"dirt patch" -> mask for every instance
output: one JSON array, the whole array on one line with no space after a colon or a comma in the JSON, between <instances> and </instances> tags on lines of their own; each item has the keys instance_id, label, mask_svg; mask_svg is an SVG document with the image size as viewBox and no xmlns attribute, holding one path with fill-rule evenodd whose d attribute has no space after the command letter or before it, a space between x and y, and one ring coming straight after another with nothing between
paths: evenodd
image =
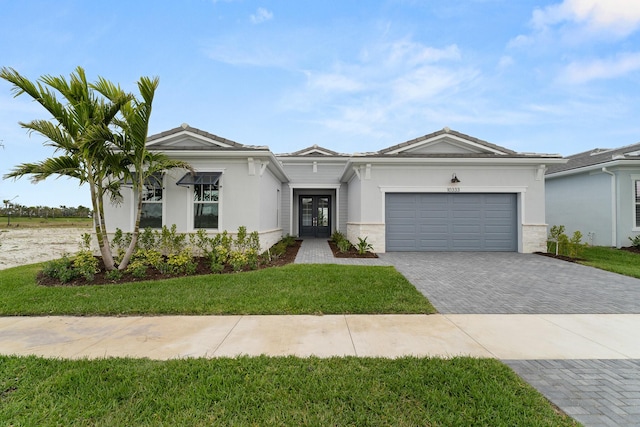
<instances>
[{"instance_id":1,"label":"dirt patch","mask_svg":"<svg viewBox=\"0 0 640 427\"><path fill-rule=\"evenodd\" d=\"M77 252L82 241L81 236L85 233L90 233L91 229L86 227L82 228L69 228L65 227L45 228L12 227L0 230L0 270L18 266L52 260L62 257L65 253L70 254Z\"/></svg>"},{"instance_id":2,"label":"dirt patch","mask_svg":"<svg viewBox=\"0 0 640 427\"><path fill-rule=\"evenodd\" d=\"M337 246L333 241L329 240L328 242L331 249L335 258L378 258L378 255L372 252L367 252L364 254L360 254L355 247L352 246L349 251L345 252L341 252Z\"/></svg>"}]
</instances>

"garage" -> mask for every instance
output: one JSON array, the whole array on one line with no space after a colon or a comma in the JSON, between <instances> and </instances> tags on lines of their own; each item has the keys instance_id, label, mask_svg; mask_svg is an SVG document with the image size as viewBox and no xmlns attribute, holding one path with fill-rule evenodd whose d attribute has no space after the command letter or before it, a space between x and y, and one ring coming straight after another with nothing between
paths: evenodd
<instances>
[{"instance_id":1,"label":"garage","mask_svg":"<svg viewBox=\"0 0 640 427\"><path fill-rule=\"evenodd\" d=\"M498 193L387 193L385 202L386 244L386 251L517 251L517 203L516 194Z\"/></svg>"}]
</instances>

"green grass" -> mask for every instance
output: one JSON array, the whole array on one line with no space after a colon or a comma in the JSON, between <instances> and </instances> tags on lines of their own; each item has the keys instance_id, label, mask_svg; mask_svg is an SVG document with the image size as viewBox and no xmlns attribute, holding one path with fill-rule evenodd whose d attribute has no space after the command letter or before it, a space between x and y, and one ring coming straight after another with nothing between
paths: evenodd
<instances>
[{"instance_id":1,"label":"green grass","mask_svg":"<svg viewBox=\"0 0 640 427\"><path fill-rule=\"evenodd\" d=\"M62 227L84 227L91 228L93 225L91 218L71 218L67 217L51 218L42 218L36 217L32 218L26 217L12 217L10 219L10 228L16 227L39 228L46 228L53 227L57 228ZM0 216L0 229L7 229L7 216Z\"/></svg>"},{"instance_id":2,"label":"green grass","mask_svg":"<svg viewBox=\"0 0 640 427\"><path fill-rule=\"evenodd\" d=\"M601 269L640 279L640 254L633 253L626 251L613 248L595 246L584 248L579 257L584 259L581 264L592 266Z\"/></svg>"},{"instance_id":3,"label":"green grass","mask_svg":"<svg viewBox=\"0 0 640 427\"><path fill-rule=\"evenodd\" d=\"M36 284L35 277L42 265L35 264L0 271L0 315L148 315L303 314L335 314L434 313L435 309L405 278L392 267L333 265L307 265L295 264L249 272L232 274L182 277L168 280L139 282L116 285L61 287L44 287Z\"/></svg>"},{"instance_id":4,"label":"green grass","mask_svg":"<svg viewBox=\"0 0 640 427\"><path fill-rule=\"evenodd\" d=\"M509 368L495 360L465 358L443 359L411 358L390 359L349 357L328 359L284 357L273 358L195 359L164 361L152 361L144 359L113 359L64 361L29 357L25 358L0 356L0 425L72 426L99 425L178 425L201 426L217 425L260 426L272 425L409 426L567 426L578 425L571 418L558 414L548 402Z\"/></svg>"}]
</instances>

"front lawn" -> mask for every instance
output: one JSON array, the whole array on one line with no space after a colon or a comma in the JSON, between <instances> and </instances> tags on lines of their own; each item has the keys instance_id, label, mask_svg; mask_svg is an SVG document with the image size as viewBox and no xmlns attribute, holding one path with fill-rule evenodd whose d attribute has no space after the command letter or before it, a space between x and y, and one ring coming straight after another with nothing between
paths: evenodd
<instances>
[{"instance_id":1,"label":"front lawn","mask_svg":"<svg viewBox=\"0 0 640 427\"><path fill-rule=\"evenodd\" d=\"M640 254L618 249L607 247L594 246L592 247L586 247L581 250L580 256L584 261L579 262L582 264L636 278L640 278Z\"/></svg>"},{"instance_id":2,"label":"front lawn","mask_svg":"<svg viewBox=\"0 0 640 427\"><path fill-rule=\"evenodd\" d=\"M558 414L545 398L528 385L509 368L495 360L466 358L436 359L407 357L396 359L366 358L319 358L271 357L153 361L144 359L58 360L0 356L0 425L73 426L78 425L178 425L201 426L217 425L260 426L266 425L413 426L574 426L579 424L567 416Z\"/></svg>"},{"instance_id":3,"label":"front lawn","mask_svg":"<svg viewBox=\"0 0 640 427\"><path fill-rule=\"evenodd\" d=\"M218 275L192 276L164 280L108 285L64 286L48 287L36 285L36 274L43 265L29 265L0 271L0 315L170 315L293 314L346 314L435 313L435 308L405 278L392 267L369 266L292 264L286 266L241 273Z\"/></svg>"}]
</instances>

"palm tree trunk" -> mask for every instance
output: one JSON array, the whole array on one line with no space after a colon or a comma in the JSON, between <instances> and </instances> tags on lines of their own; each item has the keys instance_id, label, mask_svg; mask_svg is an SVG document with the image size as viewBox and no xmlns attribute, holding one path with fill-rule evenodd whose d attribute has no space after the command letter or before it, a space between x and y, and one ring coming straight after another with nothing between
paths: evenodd
<instances>
[{"instance_id":1,"label":"palm tree trunk","mask_svg":"<svg viewBox=\"0 0 640 427\"><path fill-rule=\"evenodd\" d=\"M144 178L142 173L138 173L137 176L139 180L137 184L133 186L138 188L134 192L134 197L137 197L137 208L135 218L135 222L134 229L132 235L131 241L123 258L118 267L119 270L123 270L127 267L130 260L134 252L136 247L139 234L139 230L142 206L143 202L142 197L142 189L144 185Z\"/></svg>"},{"instance_id":2,"label":"palm tree trunk","mask_svg":"<svg viewBox=\"0 0 640 427\"><path fill-rule=\"evenodd\" d=\"M105 268L108 272L115 269L115 265L108 239L104 219L104 213L102 199L102 191L100 191L100 187L95 184L92 179L89 179L91 198L94 214L93 220L95 229L96 237Z\"/></svg>"}]
</instances>

